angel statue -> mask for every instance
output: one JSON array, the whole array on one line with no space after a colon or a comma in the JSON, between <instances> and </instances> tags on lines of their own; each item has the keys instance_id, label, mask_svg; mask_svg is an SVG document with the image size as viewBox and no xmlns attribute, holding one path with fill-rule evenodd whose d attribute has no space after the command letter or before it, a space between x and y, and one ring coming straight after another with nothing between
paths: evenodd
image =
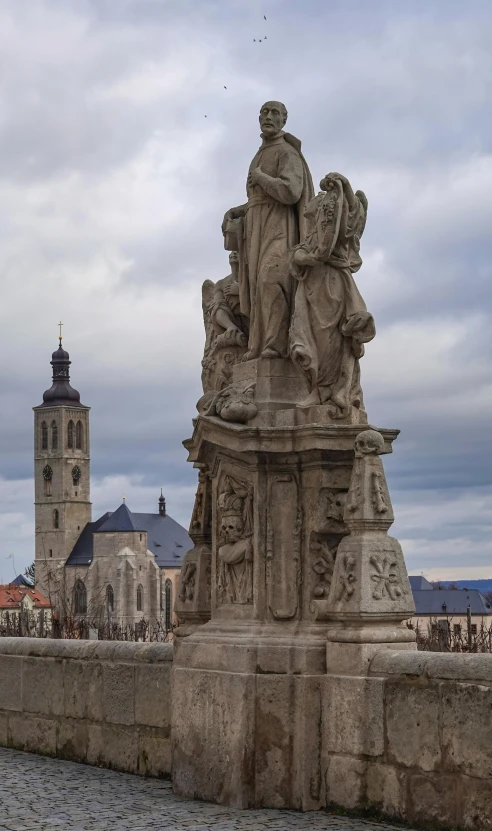
<instances>
[{"instance_id":1,"label":"angel statue","mask_svg":"<svg viewBox=\"0 0 492 831\"><path fill-rule=\"evenodd\" d=\"M360 240L365 227L367 212L367 200L362 190L354 193L347 179L339 173L330 173L320 182L321 192L307 204L304 215L309 224L305 241L293 248L290 257L291 272L298 282L289 338L290 355L293 361L303 372L308 382L310 393L307 399L297 406L303 407L327 403L329 415L334 419L352 417L354 408L360 412L355 417L359 423L366 420L360 383L359 359L364 355L364 344L374 338L376 332L373 316L368 312L352 275L361 267Z\"/></svg>"}]
</instances>

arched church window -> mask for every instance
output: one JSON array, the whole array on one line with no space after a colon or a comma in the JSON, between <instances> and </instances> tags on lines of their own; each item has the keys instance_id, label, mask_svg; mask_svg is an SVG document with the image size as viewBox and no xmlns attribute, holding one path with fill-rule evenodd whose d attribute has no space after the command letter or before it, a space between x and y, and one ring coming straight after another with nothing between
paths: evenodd
<instances>
[{"instance_id":1,"label":"arched church window","mask_svg":"<svg viewBox=\"0 0 492 831\"><path fill-rule=\"evenodd\" d=\"M59 527L59 513L58 509L54 509L53 512L53 525L54 529L58 529Z\"/></svg>"},{"instance_id":2,"label":"arched church window","mask_svg":"<svg viewBox=\"0 0 492 831\"><path fill-rule=\"evenodd\" d=\"M87 593L86 588L82 580L77 580L74 587L74 604L75 614L87 614Z\"/></svg>"},{"instance_id":3,"label":"arched church window","mask_svg":"<svg viewBox=\"0 0 492 831\"><path fill-rule=\"evenodd\" d=\"M51 424L51 446L52 450L57 450L58 448L58 430L57 423L54 419Z\"/></svg>"},{"instance_id":4,"label":"arched church window","mask_svg":"<svg viewBox=\"0 0 492 831\"><path fill-rule=\"evenodd\" d=\"M81 477L81 471L79 466L75 465L72 469L72 476L73 484L75 487L79 484Z\"/></svg>"},{"instance_id":5,"label":"arched church window","mask_svg":"<svg viewBox=\"0 0 492 831\"><path fill-rule=\"evenodd\" d=\"M50 466L46 465L43 469L44 491L45 496L51 496L52 490L52 482L53 472Z\"/></svg>"},{"instance_id":6,"label":"arched church window","mask_svg":"<svg viewBox=\"0 0 492 831\"><path fill-rule=\"evenodd\" d=\"M41 425L41 446L43 450L47 450L48 448L48 428L47 423L43 421Z\"/></svg>"},{"instance_id":7,"label":"arched church window","mask_svg":"<svg viewBox=\"0 0 492 831\"><path fill-rule=\"evenodd\" d=\"M111 585L108 585L106 589L106 598L107 608L108 612L112 613L114 610L114 593L113 589Z\"/></svg>"},{"instance_id":8,"label":"arched church window","mask_svg":"<svg viewBox=\"0 0 492 831\"><path fill-rule=\"evenodd\" d=\"M143 587L140 583L137 589L137 611L143 611Z\"/></svg>"},{"instance_id":9,"label":"arched church window","mask_svg":"<svg viewBox=\"0 0 492 831\"><path fill-rule=\"evenodd\" d=\"M167 632L172 630L172 582L170 579L166 579L165 584L165 628Z\"/></svg>"},{"instance_id":10,"label":"arched church window","mask_svg":"<svg viewBox=\"0 0 492 831\"><path fill-rule=\"evenodd\" d=\"M75 438L74 434L75 430L74 421L70 420L67 427L67 447L70 449L74 449L75 443Z\"/></svg>"},{"instance_id":11,"label":"arched church window","mask_svg":"<svg viewBox=\"0 0 492 831\"><path fill-rule=\"evenodd\" d=\"M76 425L76 449L83 449L83 425L81 421L79 420Z\"/></svg>"}]
</instances>

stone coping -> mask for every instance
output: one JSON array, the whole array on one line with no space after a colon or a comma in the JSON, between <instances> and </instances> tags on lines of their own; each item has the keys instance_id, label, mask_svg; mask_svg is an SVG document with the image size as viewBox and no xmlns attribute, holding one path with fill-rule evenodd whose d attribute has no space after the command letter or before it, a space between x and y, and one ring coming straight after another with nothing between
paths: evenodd
<instances>
[{"instance_id":1,"label":"stone coping","mask_svg":"<svg viewBox=\"0 0 492 831\"><path fill-rule=\"evenodd\" d=\"M448 680L455 680L463 682L481 682L492 683L492 654L447 653L443 652L416 652L389 650L385 650L377 653L371 661L369 673L374 676L410 676L416 678L422 678Z\"/></svg>"},{"instance_id":2,"label":"stone coping","mask_svg":"<svg viewBox=\"0 0 492 831\"><path fill-rule=\"evenodd\" d=\"M0 655L9 655L94 661L119 661L135 663L151 663L172 662L174 655L173 645L169 643L146 643L110 641L66 640L30 638L8 638L0 638Z\"/></svg>"},{"instance_id":3,"label":"stone coping","mask_svg":"<svg viewBox=\"0 0 492 831\"><path fill-rule=\"evenodd\" d=\"M397 437L400 431L396 429L375 427L369 424L364 425L326 424L316 423L292 426L258 427L228 422L216 417L199 415L194 421L194 430L191 438L182 442L189 453L188 461L196 461L197 449L202 441L207 441L229 449L238 450L237 442L240 437L242 452L261 452L284 453L308 450L337 450L353 452L355 437L364 430L373 429L379 431L385 439L383 454L392 453L392 443Z\"/></svg>"}]
</instances>

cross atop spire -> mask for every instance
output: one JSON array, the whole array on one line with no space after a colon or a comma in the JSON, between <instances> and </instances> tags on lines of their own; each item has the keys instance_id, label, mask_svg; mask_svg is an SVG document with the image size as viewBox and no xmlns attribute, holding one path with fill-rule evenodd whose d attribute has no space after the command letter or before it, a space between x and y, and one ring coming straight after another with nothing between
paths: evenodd
<instances>
[{"instance_id":1,"label":"cross atop spire","mask_svg":"<svg viewBox=\"0 0 492 831\"><path fill-rule=\"evenodd\" d=\"M63 323L60 321L58 325L59 327L59 340L61 346L62 338L62 329Z\"/></svg>"}]
</instances>

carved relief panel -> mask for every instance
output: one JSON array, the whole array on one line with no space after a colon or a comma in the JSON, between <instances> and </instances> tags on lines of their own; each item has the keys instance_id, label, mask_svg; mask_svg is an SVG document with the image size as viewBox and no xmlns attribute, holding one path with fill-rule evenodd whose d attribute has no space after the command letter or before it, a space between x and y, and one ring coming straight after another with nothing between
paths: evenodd
<instances>
[{"instance_id":1,"label":"carved relief panel","mask_svg":"<svg viewBox=\"0 0 492 831\"><path fill-rule=\"evenodd\" d=\"M217 603L251 604L253 600L253 486L227 473L219 485L217 503L218 524L217 535L218 542L217 553Z\"/></svg>"}]
</instances>

